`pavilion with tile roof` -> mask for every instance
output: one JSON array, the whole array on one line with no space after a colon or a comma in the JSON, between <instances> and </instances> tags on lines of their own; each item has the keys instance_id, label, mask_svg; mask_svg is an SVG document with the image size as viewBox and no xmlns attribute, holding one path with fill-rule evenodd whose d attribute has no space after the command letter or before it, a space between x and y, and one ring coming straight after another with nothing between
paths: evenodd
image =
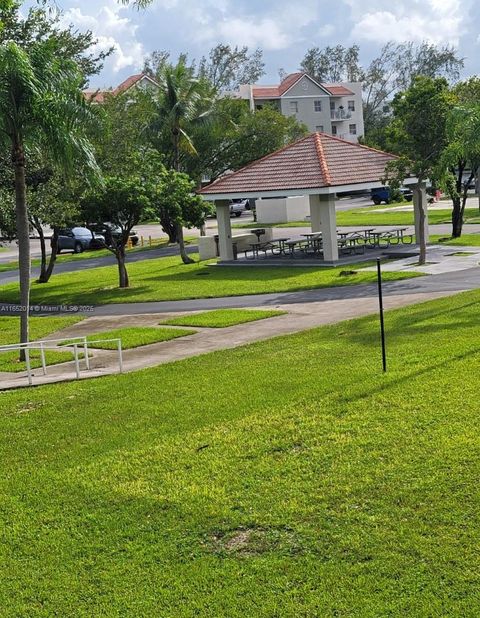
<instances>
[{"instance_id":1,"label":"pavilion with tile roof","mask_svg":"<svg viewBox=\"0 0 480 618\"><path fill-rule=\"evenodd\" d=\"M322 232L324 259L328 262L336 262L338 258L335 199L336 193L377 188L383 186L382 181L387 163L396 159L395 155L343 140L325 133L313 133L232 173L227 173L198 192L207 200L215 202L217 214L220 258L224 262L233 259L233 248L229 205L232 198L247 198L286 197L303 195L309 197L310 207L310 220L312 232ZM418 186L417 178L408 178L404 183L415 185L414 194L415 223L417 236L421 209L427 214L425 185Z\"/></svg>"}]
</instances>

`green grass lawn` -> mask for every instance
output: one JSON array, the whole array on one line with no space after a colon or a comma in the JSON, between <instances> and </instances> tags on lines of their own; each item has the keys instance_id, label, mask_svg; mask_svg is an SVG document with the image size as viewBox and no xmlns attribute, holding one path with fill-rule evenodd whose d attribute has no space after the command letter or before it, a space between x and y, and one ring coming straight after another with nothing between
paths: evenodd
<instances>
[{"instance_id":1,"label":"green grass lawn","mask_svg":"<svg viewBox=\"0 0 480 618\"><path fill-rule=\"evenodd\" d=\"M1 510L2 547L0 601L3 617L131 616L260 618L476 616L480 615L480 525L478 401L480 292L473 292L386 314L389 372L382 375L377 320L374 316L124 375L5 393L0 396Z\"/></svg>"},{"instance_id":2,"label":"green grass lawn","mask_svg":"<svg viewBox=\"0 0 480 618\"><path fill-rule=\"evenodd\" d=\"M40 340L55 332L73 325L82 320L84 318L72 316L74 317L30 317L30 341ZM5 345L18 343L19 337L20 317L10 317L2 316L0 319L0 345Z\"/></svg>"},{"instance_id":3,"label":"green grass lawn","mask_svg":"<svg viewBox=\"0 0 480 618\"><path fill-rule=\"evenodd\" d=\"M19 355L18 351L14 351L10 352L4 352L0 353L0 372L19 372L27 370L26 362L19 361ZM65 351L45 350L45 360L47 365L51 365L74 360L73 351ZM30 353L30 364L32 369L38 368L42 366L40 354L39 350L32 350ZM79 358L83 358L83 353L79 353Z\"/></svg>"},{"instance_id":4,"label":"green grass lawn","mask_svg":"<svg viewBox=\"0 0 480 618\"><path fill-rule=\"evenodd\" d=\"M358 272L354 275L342 276L345 267L328 268L316 267L213 267L204 262L184 265L177 256L132 263L127 265L132 287L122 290L118 288L118 275L116 265L56 275L46 284L32 283L31 303L50 304L97 305L110 303L173 300L300 290L322 287L339 286L373 282L376 275L370 272ZM13 283L0 287L0 302L18 302L18 285ZM385 273L387 281L406 278L416 275L411 273ZM348 271L368 265L364 263L357 265L348 265Z\"/></svg>"},{"instance_id":5,"label":"green grass lawn","mask_svg":"<svg viewBox=\"0 0 480 618\"><path fill-rule=\"evenodd\" d=\"M219 309L190 315L186 315L166 320L162 324L182 326L186 326L218 328L222 328L259 320L286 314L286 311L276 310L228 309Z\"/></svg>"},{"instance_id":6,"label":"green grass lawn","mask_svg":"<svg viewBox=\"0 0 480 618\"><path fill-rule=\"evenodd\" d=\"M40 340L55 332L73 325L83 319L79 317L30 317L30 341ZM19 335L20 321L18 317L0 317L0 345L7 345L17 343L19 339ZM0 353L0 371L11 372L17 372L26 370L26 364L18 361L19 354L18 351ZM46 352L46 361L48 365L73 360L73 356L71 352L63 351L54 351L50 350ZM41 367L40 353L35 350L30 352L31 362L32 368Z\"/></svg>"},{"instance_id":7,"label":"green grass lawn","mask_svg":"<svg viewBox=\"0 0 480 618\"><path fill-rule=\"evenodd\" d=\"M173 339L190 335L197 331L184 329L175 329L151 327L127 327L97 333L87 336L87 341L95 341L103 339L116 339L120 338L122 341L122 349L130 349L154 343L168 341ZM94 343L89 347L100 349L112 350L117 348L117 342L104 342L102 343Z\"/></svg>"},{"instance_id":8,"label":"green grass lawn","mask_svg":"<svg viewBox=\"0 0 480 618\"><path fill-rule=\"evenodd\" d=\"M467 233L462 235L460 238L449 238L445 235L430 235L430 243L437 243L445 245L458 246L480 246L480 233L475 233L471 234Z\"/></svg>"}]
</instances>

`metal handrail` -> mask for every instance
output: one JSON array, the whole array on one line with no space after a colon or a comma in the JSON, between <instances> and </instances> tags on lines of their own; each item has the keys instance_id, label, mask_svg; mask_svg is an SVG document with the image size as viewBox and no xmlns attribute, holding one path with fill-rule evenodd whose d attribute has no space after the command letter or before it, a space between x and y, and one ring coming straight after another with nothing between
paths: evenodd
<instances>
[{"instance_id":1,"label":"metal handrail","mask_svg":"<svg viewBox=\"0 0 480 618\"><path fill-rule=\"evenodd\" d=\"M67 337L59 339L54 339L23 343L11 344L0 346L0 353L17 350L25 350L25 359L27 371L28 384L33 385L30 357L30 351L38 349L40 353L43 375L47 375L47 367L45 353L46 349L73 348L76 378L80 379L80 367L78 351L79 346L84 349L85 369L89 371L90 365L88 351L88 344L111 342L116 342L117 346L119 367L119 373L123 373L123 363L122 344L120 338L102 339L87 341L87 336L78 336L76 337ZM63 344L55 345L49 345L60 342L64 342Z\"/></svg>"}]
</instances>

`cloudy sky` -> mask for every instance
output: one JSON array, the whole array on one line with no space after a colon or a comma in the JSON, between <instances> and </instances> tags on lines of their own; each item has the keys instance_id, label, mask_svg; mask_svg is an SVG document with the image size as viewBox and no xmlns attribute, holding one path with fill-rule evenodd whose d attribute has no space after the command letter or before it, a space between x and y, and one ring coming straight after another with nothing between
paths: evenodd
<instances>
[{"instance_id":1,"label":"cloudy sky","mask_svg":"<svg viewBox=\"0 0 480 618\"><path fill-rule=\"evenodd\" d=\"M315 45L322 46L339 43L349 45L356 42L361 46L362 61L366 62L376 54L383 43L389 40L427 40L437 43L449 43L459 47L461 53L466 59L466 74L480 73L480 2L476 0L398 0L391 2L380 0L264 0L260 3L256 0L155 0L147 10L141 12L118 5L117 0L56 0L56 5L64 11L64 19L82 29L91 29L98 38L98 46L104 48L115 46L115 54L107 61L104 71L94 82L94 86L116 85L129 75L141 69L144 56L154 50L170 50L174 56L183 51L188 52L191 58L198 58L219 42L263 48L267 73L262 82L276 83L279 67L289 72L296 70L306 49Z\"/></svg>"}]
</instances>

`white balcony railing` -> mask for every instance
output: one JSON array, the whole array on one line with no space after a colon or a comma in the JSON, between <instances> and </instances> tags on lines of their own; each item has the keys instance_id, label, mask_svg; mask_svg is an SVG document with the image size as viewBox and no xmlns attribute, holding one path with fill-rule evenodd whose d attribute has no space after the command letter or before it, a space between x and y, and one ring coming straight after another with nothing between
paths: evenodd
<instances>
[{"instance_id":1,"label":"white balcony railing","mask_svg":"<svg viewBox=\"0 0 480 618\"><path fill-rule=\"evenodd\" d=\"M352 117L352 112L347 110L331 110L331 120L344 120L351 119Z\"/></svg>"}]
</instances>

